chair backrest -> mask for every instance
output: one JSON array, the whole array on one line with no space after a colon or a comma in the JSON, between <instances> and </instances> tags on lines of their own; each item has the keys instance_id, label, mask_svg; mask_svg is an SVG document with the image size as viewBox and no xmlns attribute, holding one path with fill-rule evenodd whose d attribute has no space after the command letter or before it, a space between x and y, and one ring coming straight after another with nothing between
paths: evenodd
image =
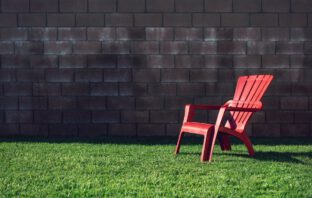
<instances>
[{"instance_id":1,"label":"chair backrest","mask_svg":"<svg viewBox=\"0 0 312 198\"><path fill-rule=\"evenodd\" d=\"M253 108L259 108L255 105L262 101L260 101L272 80L273 80L273 75L251 75L249 76L243 76L239 77L236 88L233 100L227 103L233 103L229 105L236 107ZM253 113L254 112L234 111L230 111L230 117L224 126L229 128L234 129L239 132L243 132L245 129L245 127Z\"/></svg>"}]
</instances>

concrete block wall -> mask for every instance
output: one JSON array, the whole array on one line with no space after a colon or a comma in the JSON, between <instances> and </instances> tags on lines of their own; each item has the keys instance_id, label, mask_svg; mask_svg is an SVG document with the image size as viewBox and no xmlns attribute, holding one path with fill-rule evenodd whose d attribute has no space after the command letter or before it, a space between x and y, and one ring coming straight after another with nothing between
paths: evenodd
<instances>
[{"instance_id":1,"label":"concrete block wall","mask_svg":"<svg viewBox=\"0 0 312 198\"><path fill-rule=\"evenodd\" d=\"M43 136L92 137L112 135L149 136L177 136L182 119L184 103L222 104L233 95L236 80L239 75L268 73L274 74L275 78L263 101L265 109L255 115L248 129L252 136L282 137L289 136L308 137L312 135L312 0L306 0L0 0L0 136L22 135L29 136ZM197 120L214 120L215 112L198 112Z\"/></svg>"}]
</instances>

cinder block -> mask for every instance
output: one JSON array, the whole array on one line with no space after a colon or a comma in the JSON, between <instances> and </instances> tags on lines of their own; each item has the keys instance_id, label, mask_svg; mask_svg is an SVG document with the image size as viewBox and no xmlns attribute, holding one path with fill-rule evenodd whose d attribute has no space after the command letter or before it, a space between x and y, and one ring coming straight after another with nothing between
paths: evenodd
<instances>
[{"instance_id":1,"label":"cinder block","mask_svg":"<svg viewBox=\"0 0 312 198\"><path fill-rule=\"evenodd\" d=\"M106 124L79 124L78 127L78 135L79 137L88 138L93 138L97 137L102 138L106 136L107 134L107 128Z\"/></svg>"},{"instance_id":2,"label":"cinder block","mask_svg":"<svg viewBox=\"0 0 312 198\"><path fill-rule=\"evenodd\" d=\"M21 124L20 127L20 132L22 136L30 136L43 137L47 137L48 135L49 130L48 128L48 124Z\"/></svg>"},{"instance_id":3,"label":"cinder block","mask_svg":"<svg viewBox=\"0 0 312 198\"><path fill-rule=\"evenodd\" d=\"M83 68L87 67L87 60L86 56L80 55L61 55L63 56L59 56L59 67L62 68Z\"/></svg>"},{"instance_id":4,"label":"cinder block","mask_svg":"<svg viewBox=\"0 0 312 198\"><path fill-rule=\"evenodd\" d=\"M73 44L73 53L78 54L97 54L101 52L101 42L93 41L78 41Z\"/></svg>"},{"instance_id":5,"label":"cinder block","mask_svg":"<svg viewBox=\"0 0 312 198\"><path fill-rule=\"evenodd\" d=\"M0 40L9 41L14 41L27 40L28 33L28 29L26 28L1 28L0 31ZM1 18L1 14L0 17Z\"/></svg>"},{"instance_id":6,"label":"cinder block","mask_svg":"<svg viewBox=\"0 0 312 198\"><path fill-rule=\"evenodd\" d=\"M87 59L88 65L88 67L93 68L112 68L116 67L116 64L117 60L116 56L110 55L105 55L99 54L97 55L88 55Z\"/></svg>"},{"instance_id":7,"label":"cinder block","mask_svg":"<svg viewBox=\"0 0 312 198\"><path fill-rule=\"evenodd\" d=\"M250 25L253 27L273 27L278 26L278 15L276 14L271 14L264 13L260 14L251 14L250 17Z\"/></svg>"},{"instance_id":8,"label":"cinder block","mask_svg":"<svg viewBox=\"0 0 312 198\"><path fill-rule=\"evenodd\" d=\"M294 118L295 123L311 123L311 119L312 113L311 111L307 111L306 110L302 111L295 111L294 113L294 117L295 119Z\"/></svg>"},{"instance_id":9,"label":"cinder block","mask_svg":"<svg viewBox=\"0 0 312 198\"><path fill-rule=\"evenodd\" d=\"M177 95L180 96L201 96L205 95L205 87L203 83L181 83L177 84Z\"/></svg>"},{"instance_id":10,"label":"cinder block","mask_svg":"<svg viewBox=\"0 0 312 198\"><path fill-rule=\"evenodd\" d=\"M64 111L63 114L63 122L66 123L90 123L91 119L91 112L87 111L73 110L69 111Z\"/></svg>"},{"instance_id":11,"label":"cinder block","mask_svg":"<svg viewBox=\"0 0 312 198\"><path fill-rule=\"evenodd\" d=\"M233 59L233 64L234 68L260 68L261 64L261 56L259 55L249 55L247 56L235 56Z\"/></svg>"},{"instance_id":12,"label":"cinder block","mask_svg":"<svg viewBox=\"0 0 312 198\"><path fill-rule=\"evenodd\" d=\"M157 27L162 26L162 15L160 14L147 13L144 13L140 14L135 14L134 16L135 26L152 27Z\"/></svg>"},{"instance_id":13,"label":"cinder block","mask_svg":"<svg viewBox=\"0 0 312 198\"><path fill-rule=\"evenodd\" d=\"M33 116L32 111L6 111L5 114L5 123L32 123L33 121Z\"/></svg>"},{"instance_id":14,"label":"cinder block","mask_svg":"<svg viewBox=\"0 0 312 198\"><path fill-rule=\"evenodd\" d=\"M44 43L44 50L45 54L58 54L62 55L71 53L72 51L72 43L67 41L48 41Z\"/></svg>"},{"instance_id":15,"label":"cinder block","mask_svg":"<svg viewBox=\"0 0 312 198\"><path fill-rule=\"evenodd\" d=\"M232 0L217 0L219 1L211 0L205 0L205 11L210 12L232 12Z\"/></svg>"},{"instance_id":16,"label":"cinder block","mask_svg":"<svg viewBox=\"0 0 312 198\"><path fill-rule=\"evenodd\" d=\"M160 80L160 70L158 69L135 69L137 70L133 70L133 78L134 82L159 82Z\"/></svg>"},{"instance_id":17,"label":"cinder block","mask_svg":"<svg viewBox=\"0 0 312 198\"><path fill-rule=\"evenodd\" d=\"M75 14L64 14L62 13L54 14L50 13L52 14L47 14L47 26L54 27L71 27L75 26Z\"/></svg>"},{"instance_id":18,"label":"cinder block","mask_svg":"<svg viewBox=\"0 0 312 198\"><path fill-rule=\"evenodd\" d=\"M205 41L209 41L226 40L233 40L233 29L231 28L205 28L205 33L204 37Z\"/></svg>"},{"instance_id":19,"label":"cinder block","mask_svg":"<svg viewBox=\"0 0 312 198\"><path fill-rule=\"evenodd\" d=\"M309 137L310 135L310 131L309 133L310 127L310 125L308 124L300 124L294 123L296 124L285 124L281 125L281 136L284 137Z\"/></svg>"},{"instance_id":20,"label":"cinder block","mask_svg":"<svg viewBox=\"0 0 312 198\"><path fill-rule=\"evenodd\" d=\"M88 4L89 8L88 6L90 12L104 12L102 13L109 12L114 12L116 11L116 7L117 3L115 2L118 0L104 0L106 1L100 0L89 0Z\"/></svg>"},{"instance_id":21,"label":"cinder block","mask_svg":"<svg viewBox=\"0 0 312 198\"><path fill-rule=\"evenodd\" d=\"M148 90L147 85L148 84L142 83L119 83L119 95L122 96L138 96L147 95Z\"/></svg>"},{"instance_id":22,"label":"cinder block","mask_svg":"<svg viewBox=\"0 0 312 198\"><path fill-rule=\"evenodd\" d=\"M303 42L277 42L276 45L276 54L287 54L291 55L296 54L303 54Z\"/></svg>"},{"instance_id":23,"label":"cinder block","mask_svg":"<svg viewBox=\"0 0 312 198\"><path fill-rule=\"evenodd\" d=\"M289 12L290 10L290 1L288 0L262 0L262 10L265 12L275 12L273 13L280 12Z\"/></svg>"},{"instance_id":24,"label":"cinder block","mask_svg":"<svg viewBox=\"0 0 312 198\"><path fill-rule=\"evenodd\" d=\"M248 42L247 47L247 52L248 54L257 55L274 54L275 54L275 42L265 41L251 41L253 42Z\"/></svg>"},{"instance_id":25,"label":"cinder block","mask_svg":"<svg viewBox=\"0 0 312 198\"><path fill-rule=\"evenodd\" d=\"M138 136L164 136L165 134L165 125L159 124L138 124Z\"/></svg>"},{"instance_id":26,"label":"cinder block","mask_svg":"<svg viewBox=\"0 0 312 198\"><path fill-rule=\"evenodd\" d=\"M293 28L289 31L291 31L291 40L294 41L311 41L312 39L312 28Z\"/></svg>"},{"instance_id":27,"label":"cinder block","mask_svg":"<svg viewBox=\"0 0 312 198\"><path fill-rule=\"evenodd\" d=\"M291 90L292 95L298 96L311 95L312 93L312 87L310 86L310 82L297 82L292 84L292 92ZM310 101L310 105L311 107L311 103ZM309 119L311 118L310 116Z\"/></svg>"},{"instance_id":28,"label":"cinder block","mask_svg":"<svg viewBox=\"0 0 312 198\"><path fill-rule=\"evenodd\" d=\"M12 96L7 96L9 97L4 96L0 96L0 109L5 110L17 110L18 108L18 97Z\"/></svg>"},{"instance_id":29,"label":"cinder block","mask_svg":"<svg viewBox=\"0 0 312 198\"><path fill-rule=\"evenodd\" d=\"M86 28L59 28L58 31L58 40L69 40L73 41L86 40Z\"/></svg>"},{"instance_id":30,"label":"cinder block","mask_svg":"<svg viewBox=\"0 0 312 198\"><path fill-rule=\"evenodd\" d=\"M174 0L156 0L158 1L152 0L146 0L146 4L147 12L173 12L174 10Z\"/></svg>"},{"instance_id":31,"label":"cinder block","mask_svg":"<svg viewBox=\"0 0 312 198\"><path fill-rule=\"evenodd\" d=\"M92 114L92 122L95 123L119 123L120 121L120 112L118 111L93 111Z\"/></svg>"},{"instance_id":32,"label":"cinder block","mask_svg":"<svg viewBox=\"0 0 312 198\"><path fill-rule=\"evenodd\" d=\"M4 91L4 95L7 96L28 96L32 95L32 84L30 83L22 82L24 83L18 82L12 82L10 83L4 83L3 85Z\"/></svg>"},{"instance_id":33,"label":"cinder block","mask_svg":"<svg viewBox=\"0 0 312 198\"><path fill-rule=\"evenodd\" d=\"M221 18L219 14L199 13L195 13L193 14L192 23L194 27L216 27L220 26L221 21L220 18Z\"/></svg>"},{"instance_id":34,"label":"cinder block","mask_svg":"<svg viewBox=\"0 0 312 198\"><path fill-rule=\"evenodd\" d=\"M28 41L21 41L23 42L19 42L15 43L15 53L18 54L28 54L26 55L33 54L43 54L43 42L36 41L32 42Z\"/></svg>"},{"instance_id":35,"label":"cinder block","mask_svg":"<svg viewBox=\"0 0 312 198\"><path fill-rule=\"evenodd\" d=\"M58 57L54 55L44 55L46 56L38 55L34 55L30 57L30 66L33 68L43 69L44 68L57 68L58 66Z\"/></svg>"},{"instance_id":36,"label":"cinder block","mask_svg":"<svg viewBox=\"0 0 312 198\"><path fill-rule=\"evenodd\" d=\"M288 41L290 37L289 30L290 29L284 28L263 28L262 31L262 38L265 42L266 40L270 41Z\"/></svg>"},{"instance_id":37,"label":"cinder block","mask_svg":"<svg viewBox=\"0 0 312 198\"><path fill-rule=\"evenodd\" d=\"M76 17L76 26L89 27L99 27L104 26L104 14L92 14L90 13L86 14L82 13L84 14L77 14Z\"/></svg>"},{"instance_id":38,"label":"cinder block","mask_svg":"<svg viewBox=\"0 0 312 198\"><path fill-rule=\"evenodd\" d=\"M78 135L78 128L76 124L67 124L61 123L63 124L50 124L49 127L49 137L77 137Z\"/></svg>"},{"instance_id":39,"label":"cinder block","mask_svg":"<svg viewBox=\"0 0 312 198\"><path fill-rule=\"evenodd\" d=\"M173 40L173 28L158 28L152 27L154 28L146 28L146 40Z\"/></svg>"},{"instance_id":40,"label":"cinder block","mask_svg":"<svg viewBox=\"0 0 312 198\"><path fill-rule=\"evenodd\" d=\"M150 117L151 123L177 123L178 121L178 111L172 110L164 110L160 111L150 111Z\"/></svg>"},{"instance_id":41,"label":"cinder block","mask_svg":"<svg viewBox=\"0 0 312 198\"><path fill-rule=\"evenodd\" d=\"M108 69L104 70L104 81L107 82L130 82L132 78L131 71L130 69L115 69L113 70Z\"/></svg>"},{"instance_id":42,"label":"cinder block","mask_svg":"<svg viewBox=\"0 0 312 198\"><path fill-rule=\"evenodd\" d=\"M59 111L45 110L41 110L43 111L34 111L34 122L39 124L48 123L61 123L61 112Z\"/></svg>"},{"instance_id":43,"label":"cinder block","mask_svg":"<svg viewBox=\"0 0 312 198\"><path fill-rule=\"evenodd\" d=\"M169 97L165 97L165 109L182 110L184 110L184 106L187 104L191 104L193 103L193 99L192 97L184 96L183 97L177 96L167 96Z\"/></svg>"},{"instance_id":44,"label":"cinder block","mask_svg":"<svg viewBox=\"0 0 312 198\"><path fill-rule=\"evenodd\" d=\"M104 41L111 40L115 40L116 36L115 37L116 32L115 28L97 27L91 27L87 29L87 39L89 40ZM105 2L104 0L103 2Z\"/></svg>"},{"instance_id":45,"label":"cinder block","mask_svg":"<svg viewBox=\"0 0 312 198\"><path fill-rule=\"evenodd\" d=\"M73 110L77 108L77 99L76 97L58 96L56 97L49 97L48 102L48 108L54 110L69 110L67 109Z\"/></svg>"},{"instance_id":46,"label":"cinder block","mask_svg":"<svg viewBox=\"0 0 312 198\"><path fill-rule=\"evenodd\" d=\"M61 95L61 88L59 83L34 83L33 86L33 96L56 96Z\"/></svg>"},{"instance_id":47,"label":"cinder block","mask_svg":"<svg viewBox=\"0 0 312 198\"><path fill-rule=\"evenodd\" d=\"M166 124L166 136L170 136L177 137L179 134L181 126L180 124Z\"/></svg>"},{"instance_id":48,"label":"cinder block","mask_svg":"<svg viewBox=\"0 0 312 198\"><path fill-rule=\"evenodd\" d=\"M115 39L120 40L145 40L145 29L143 28L117 28L117 32L116 34L117 38Z\"/></svg>"},{"instance_id":49,"label":"cinder block","mask_svg":"<svg viewBox=\"0 0 312 198\"><path fill-rule=\"evenodd\" d=\"M259 124L253 124L252 127L252 136L257 137L280 137L282 132L281 128L279 124L270 124L263 123Z\"/></svg>"},{"instance_id":50,"label":"cinder block","mask_svg":"<svg viewBox=\"0 0 312 198\"><path fill-rule=\"evenodd\" d=\"M312 42L305 42L304 45L304 54L312 54Z\"/></svg>"},{"instance_id":51,"label":"cinder block","mask_svg":"<svg viewBox=\"0 0 312 198\"><path fill-rule=\"evenodd\" d=\"M11 82L16 81L17 78L16 71L15 71L11 69L0 69L0 82Z\"/></svg>"},{"instance_id":52,"label":"cinder block","mask_svg":"<svg viewBox=\"0 0 312 198\"><path fill-rule=\"evenodd\" d=\"M151 83L153 84L148 84L148 91L149 95L166 95L176 95L177 91L176 84L174 83Z\"/></svg>"},{"instance_id":53,"label":"cinder block","mask_svg":"<svg viewBox=\"0 0 312 198\"><path fill-rule=\"evenodd\" d=\"M78 98L78 109L89 110L103 110L107 109L106 106L106 97L100 96L91 96L87 97L82 97Z\"/></svg>"},{"instance_id":54,"label":"cinder block","mask_svg":"<svg viewBox=\"0 0 312 198\"><path fill-rule=\"evenodd\" d=\"M173 68L174 66L174 56L168 55L149 55L151 56L147 56L147 64L146 64L148 68Z\"/></svg>"},{"instance_id":55,"label":"cinder block","mask_svg":"<svg viewBox=\"0 0 312 198\"><path fill-rule=\"evenodd\" d=\"M164 41L166 42L162 42L160 46L160 53L163 54L186 54L188 51L188 46L186 42L182 41Z\"/></svg>"},{"instance_id":56,"label":"cinder block","mask_svg":"<svg viewBox=\"0 0 312 198\"><path fill-rule=\"evenodd\" d=\"M266 122L271 123L293 123L294 121L294 112L290 111L267 111L265 112L266 116Z\"/></svg>"},{"instance_id":57,"label":"cinder block","mask_svg":"<svg viewBox=\"0 0 312 198\"><path fill-rule=\"evenodd\" d=\"M281 100L281 109L290 110L298 110L303 109L301 110L308 109L308 104L309 102L308 97L299 97L301 98L288 96L286 97L282 97Z\"/></svg>"},{"instance_id":58,"label":"cinder block","mask_svg":"<svg viewBox=\"0 0 312 198\"><path fill-rule=\"evenodd\" d=\"M203 10L204 0L176 0L175 2L175 6L176 12L203 12Z\"/></svg>"},{"instance_id":59,"label":"cinder block","mask_svg":"<svg viewBox=\"0 0 312 198\"><path fill-rule=\"evenodd\" d=\"M53 69L48 69L50 70L46 70L46 81L49 82L72 82L74 79L74 74L73 70L65 69L57 69L59 70Z\"/></svg>"},{"instance_id":60,"label":"cinder block","mask_svg":"<svg viewBox=\"0 0 312 198\"><path fill-rule=\"evenodd\" d=\"M233 61L231 56L227 55L206 55L204 58L205 63L204 64L205 67L210 68L231 68L233 65Z\"/></svg>"},{"instance_id":61,"label":"cinder block","mask_svg":"<svg viewBox=\"0 0 312 198\"><path fill-rule=\"evenodd\" d=\"M109 136L136 136L136 125L134 124L109 124L108 133Z\"/></svg>"},{"instance_id":62,"label":"cinder block","mask_svg":"<svg viewBox=\"0 0 312 198\"><path fill-rule=\"evenodd\" d=\"M249 25L249 15L244 13L245 14L239 13L226 13L221 15L221 22L222 22L221 26L226 27L248 27Z\"/></svg>"},{"instance_id":63,"label":"cinder block","mask_svg":"<svg viewBox=\"0 0 312 198\"><path fill-rule=\"evenodd\" d=\"M260 12L261 10L261 0L233 0L233 6L234 12Z\"/></svg>"},{"instance_id":64,"label":"cinder block","mask_svg":"<svg viewBox=\"0 0 312 198\"><path fill-rule=\"evenodd\" d=\"M262 56L262 66L266 68L285 68L289 67L289 57L285 55L266 55Z\"/></svg>"},{"instance_id":65,"label":"cinder block","mask_svg":"<svg viewBox=\"0 0 312 198\"><path fill-rule=\"evenodd\" d=\"M200 55L176 55L175 58L175 67L180 68L200 68L205 66L204 59L204 57Z\"/></svg>"},{"instance_id":66,"label":"cinder block","mask_svg":"<svg viewBox=\"0 0 312 198\"><path fill-rule=\"evenodd\" d=\"M12 42L0 42L0 53L1 55L6 54L14 54L14 43Z\"/></svg>"},{"instance_id":67,"label":"cinder block","mask_svg":"<svg viewBox=\"0 0 312 198\"><path fill-rule=\"evenodd\" d=\"M46 15L44 14L39 14L34 13L30 14L18 14L18 24L19 26L32 27L42 27L46 26Z\"/></svg>"},{"instance_id":68,"label":"cinder block","mask_svg":"<svg viewBox=\"0 0 312 198\"><path fill-rule=\"evenodd\" d=\"M305 68L309 67L312 63L312 58L311 56L299 55L293 55L295 56L291 56L291 63L290 67L293 68L302 68L306 67Z\"/></svg>"},{"instance_id":69,"label":"cinder block","mask_svg":"<svg viewBox=\"0 0 312 198\"><path fill-rule=\"evenodd\" d=\"M181 40L183 41L188 40L203 40L203 32L202 28L176 28L175 31L175 40Z\"/></svg>"},{"instance_id":70,"label":"cinder block","mask_svg":"<svg viewBox=\"0 0 312 198\"><path fill-rule=\"evenodd\" d=\"M164 102L163 97L136 97L136 109L144 110L157 109L162 109L164 106Z\"/></svg>"},{"instance_id":71,"label":"cinder block","mask_svg":"<svg viewBox=\"0 0 312 198\"><path fill-rule=\"evenodd\" d=\"M60 1L56 0L43 1L41 0L31 0L30 3L30 11L33 12L57 12L59 4L57 3Z\"/></svg>"},{"instance_id":72,"label":"cinder block","mask_svg":"<svg viewBox=\"0 0 312 198\"><path fill-rule=\"evenodd\" d=\"M226 54L224 55L231 54L246 54L246 44L245 42L237 41L232 41L234 42L228 41L223 41L218 43L218 53L221 54Z\"/></svg>"},{"instance_id":73,"label":"cinder block","mask_svg":"<svg viewBox=\"0 0 312 198\"><path fill-rule=\"evenodd\" d=\"M118 12L144 12L145 10L145 1L143 0L118 0Z\"/></svg>"},{"instance_id":74,"label":"cinder block","mask_svg":"<svg viewBox=\"0 0 312 198\"><path fill-rule=\"evenodd\" d=\"M18 124L1 124L0 127L0 136L5 137L9 137L16 136L20 135L19 126Z\"/></svg>"},{"instance_id":75,"label":"cinder block","mask_svg":"<svg viewBox=\"0 0 312 198\"><path fill-rule=\"evenodd\" d=\"M19 102L19 109L24 110L47 110L47 97L20 97Z\"/></svg>"},{"instance_id":76,"label":"cinder block","mask_svg":"<svg viewBox=\"0 0 312 198\"><path fill-rule=\"evenodd\" d=\"M163 69L161 72L161 81L164 82L188 82L189 80L189 70L187 69Z\"/></svg>"},{"instance_id":77,"label":"cinder block","mask_svg":"<svg viewBox=\"0 0 312 198\"><path fill-rule=\"evenodd\" d=\"M59 8L61 12L86 12L87 10L87 0L61 0L60 3L60 8Z\"/></svg>"},{"instance_id":78,"label":"cinder block","mask_svg":"<svg viewBox=\"0 0 312 198\"><path fill-rule=\"evenodd\" d=\"M103 81L103 74L102 70L98 69L87 69L89 70L84 69L82 70L76 70L75 73L75 81L78 82L99 82Z\"/></svg>"},{"instance_id":79,"label":"cinder block","mask_svg":"<svg viewBox=\"0 0 312 198\"><path fill-rule=\"evenodd\" d=\"M0 16L0 27L16 27L17 25L17 15L15 14L11 14L1 13Z\"/></svg>"},{"instance_id":80,"label":"cinder block","mask_svg":"<svg viewBox=\"0 0 312 198\"><path fill-rule=\"evenodd\" d=\"M106 26L110 27L111 26L118 26L116 27L123 26L133 26L134 21L133 19L133 15L129 14L117 13L114 13L110 14L106 14L105 17L105 22Z\"/></svg>"},{"instance_id":81,"label":"cinder block","mask_svg":"<svg viewBox=\"0 0 312 198\"><path fill-rule=\"evenodd\" d=\"M28 12L29 10L29 0L20 1L18 0L2 0L2 6L1 4L2 10L2 12Z\"/></svg>"},{"instance_id":82,"label":"cinder block","mask_svg":"<svg viewBox=\"0 0 312 198\"><path fill-rule=\"evenodd\" d=\"M89 83L80 83L74 82L76 83L63 83L62 86L62 95L67 96L86 96L90 95L90 88Z\"/></svg>"},{"instance_id":83,"label":"cinder block","mask_svg":"<svg viewBox=\"0 0 312 198\"><path fill-rule=\"evenodd\" d=\"M118 96L118 83L93 83L89 86L91 86L91 96Z\"/></svg>"},{"instance_id":84,"label":"cinder block","mask_svg":"<svg viewBox=\"0 0 312 198\"><path fill-rule=\"evenodd\" d=\"M125 96L121 97L107 97L107 108L111 110L121 110L134 109L135 105L135 98L133 97L128 97Z\"/></svg>"},{"instance_id":85,"label":"cinder block","mask_svg":"<svg viewBox=\"0 0 312 198\"><path fill-rule=\"evenodd\" d=\"M130 43L127 41L110 41L106 42L102 42L102 53L107 54L129 54L130 52Z\"/></svg>"},{"instance_id":86,"label":"cinder block","mask_svg":"<svg viewBox=\"0 0 312 198\"><path fill-rule=\"evenodd\" d=\"M18 70L17 73L17 80L20 82L40 82L44 81L44 70L36 69L32 69L30 70Z\"/></svg>"},{"instance_id":87,"label":"cinder block","mask_svg":"<svg viewBox=\"0 0 312 198\"><path fill-rule=\"evenodd\" d=\"M176 27L187 26L187 27L191 26L191 15L189 14L164 14L164 26Z\"/></svg>"},{"instance_id":88,"label":"cinder block","mask_svg":"<svg viewBox=\"0 0 312 198\"><path fill-rule=\"evenodd\" d=\"M293 12L311 12L312 10L312 2L309 0L292 0L291 3L291 8Z\"/></svg>"},{"instance_id":89,"label":"cinder block","mask_svg":"<svg viewBox=\"0 0 312 198\"><path fill-rule=\"evenodd\" d=\"M193 82L214 82L218 80L218 75L217 70L213 69L195 69L190 71L190 80Z\"/></svg>"},{"instance_id":90,"label":"cinder block","mask_svg":"<svg viewBox=\"0 0 312 198\"><path fill-rule=\"evenodd\" d=\"M147 63L146 62L146 56L144 55L119 55L117 58L117 64L119 68L124 68L141 67L145 67Z\"/></svg>"},{"instance_id":91,"label":"cinder block","mask_svg":"<svg viewBox=\"0 0 312 198\"><path fill-rule=\"evenodd\" d=\"M159 46L158 42L154 41L135 41L137 42L132 42L131 48L131 52L134 54L158 54L159 52Z\"/></svg>"},{"instance_id":92,"label":"cinder block","mask_svg":"<svg viewBox=\"0 0 312 198\"><path fill-rule=\"evenodd\" d=\"M207 42L197 41L195 42L191 42L189 48L190 54L216 54L217 52L217 43L215 42Z\"/></svg>"},{"instance_id":93,"label":"cinder block","mask_svg":"<svg viewBox=\"0 0 312 198\"><path fill-rule=\"evenodd\" d=\"M279 25L282 27L303 27L307 26L307 19L306 14L280 14L279 17Z\"/></svg>"},{"instance_id":94,"label":"cinder block","mask_svg":"<svg viewBox=\"0 0 312 198\"><path fill-rule=\"evenodd\" d=\"M261 29L259 28L235 28L234 31L234 40L251 41L256 41L261 40Z\"/></svg>"},{"instance_id":95,"label":"cinder block","mask_svg":"<svg viewBox=\"0 0 312 198\"><path fill-rule=\"evenodd\" d=\"M57 39L57 29L55 28L31 28L28 33L28 40L43 40L52 41Z\"/></svg>"},{"instance_id":96,"label":"cinder block","mask_svg":"<svg viewBox=\"0 0 312 198\"><path fill-rule=\"evenodd\" d=\"M121 122L124 123L147 123L149 120L149 112L147 111L139 111L135 110L137 111L122 111L121 114Z\"/></svg>"}]
</instances>

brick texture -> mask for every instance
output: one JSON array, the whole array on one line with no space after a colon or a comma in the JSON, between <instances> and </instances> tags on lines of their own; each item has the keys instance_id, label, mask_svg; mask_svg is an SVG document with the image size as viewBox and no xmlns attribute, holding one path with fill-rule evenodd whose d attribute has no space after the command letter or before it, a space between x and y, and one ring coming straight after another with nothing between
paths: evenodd
<instances>
[{"instance_id":1,"label":"brick texture","mask_svg":"<svg viewBox=\"0 0 312 198\"><path fill-rule=\"evenodd\" d=\"M182 121L184 105L188 103L209 104L218 105L231 98L235 89L235 82L239 76L250 74L272 74L276 77L263 99L264 109L253 117L247 131L253 136L278 137L311 137L312 133L311 117L312 113L312 68L312 4L310 0L0 0L0 136L82 137L125 136L177 136ZM196 119L202 121L213 120L215 113L198 113Z\"/></svg>"}]
</instances>

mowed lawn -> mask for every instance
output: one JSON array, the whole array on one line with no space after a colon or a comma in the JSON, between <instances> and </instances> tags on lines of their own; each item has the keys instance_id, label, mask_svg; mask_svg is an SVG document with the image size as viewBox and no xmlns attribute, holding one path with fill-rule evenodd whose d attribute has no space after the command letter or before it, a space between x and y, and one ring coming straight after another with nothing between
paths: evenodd
<instances>
[{"instance_id":1,"label":"mowed lawn","mask_svg":"<svg viewBox=\"0 0 312 198\"><path fill-rule=\"evenodd\" d=\"M254 139L256 154L255 158L248 157L247 151L243 145L235 141L231 152L222 153L218 145L215 150L212 163L200 163L201 138L192 138L188 141L183 142L180 155L174 157L175 138L107 138L99 140L88 140L70 139L66 140L50 139L0 139L0 197L301 197L312 197L312 139Z\"/></svg>"}]
</instances>

